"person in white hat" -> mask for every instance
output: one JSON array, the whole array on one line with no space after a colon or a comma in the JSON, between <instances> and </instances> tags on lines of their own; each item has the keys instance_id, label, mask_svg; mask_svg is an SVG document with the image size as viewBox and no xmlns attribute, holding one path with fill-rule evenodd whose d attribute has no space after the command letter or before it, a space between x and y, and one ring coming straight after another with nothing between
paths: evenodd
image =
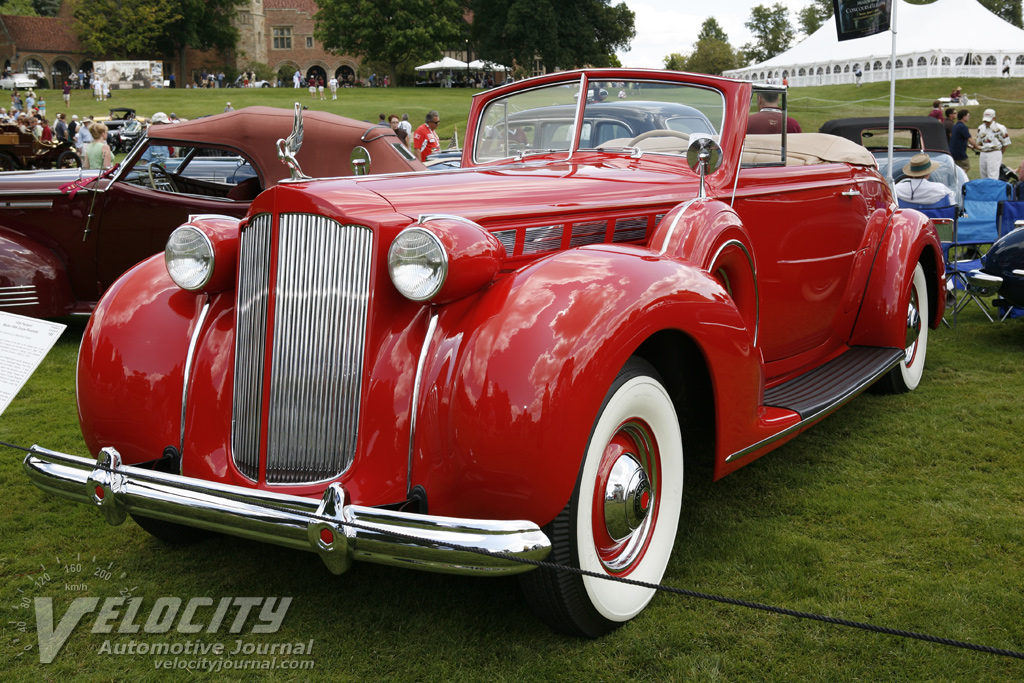
<instances>
[{"instance_id":1,"label":"person in white hat","mask_svg":"<svg viewBox=\"0 0 1024 683\"><path fill-rule=\"evenodd\" d=\"M141 156L140 161L147 164L152 163L159 165L163 165L166 159L172 156L170 147L163 145L149 144L144 152ZM170 124L171 122L166 113L162 112L156 112L150 119L150 126Z\"/></svg>"},{"instance_id":2,"label":"person in white hat","mask_svg":"<svg viewBox=\"0 0 1024 683\"><path fill-rule=\"evenodd\" d=\"M932 160L928 154L923 153L913 156L903 168L904 177L896 185L896 195L899 200L927 206L941 206L952 205L955 201L953 190L941 183L930 180L930 174L940 168L940 164Z\"/></svg>"},{"instance_id":3,"label":"person in white hat","mask_svg":"<svg viewBox=\"0 0 1024 683\"><path fill-rule=\"evenodd\" d=\"M980 168L980 178L998 179L1004 151L1011 143L1006 127L995 121L996 113L994 109L989 108L984 111L982 124L978 127L978 143L981 150L979 162Z\"/></svg>"}]
</instances>

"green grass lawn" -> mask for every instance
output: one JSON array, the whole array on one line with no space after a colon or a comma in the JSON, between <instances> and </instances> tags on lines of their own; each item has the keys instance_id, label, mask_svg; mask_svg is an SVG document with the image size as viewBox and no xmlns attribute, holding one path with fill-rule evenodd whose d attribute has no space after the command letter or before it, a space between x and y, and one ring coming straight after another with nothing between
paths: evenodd
<instances>
[{"instance_id":1,"label":"green grass lawn","mask_svg":"<svg viewBox=\"0 0 1024 683\"><path fill-rule=\"evenodd\" d=\"M484 579L425 574L363 564L336 578L312 554L219 537L187 548L159 543L131 522L110 528L97 511L46 495L29 483L21 468L22 453L0 446L0 486L7 496L0 518L0 667L12 681L211 680L580 681L1020 681L1024 676L1022 661L663 594L656 597L642 616L599 641L582 641L550 633L524 606L513 578ZM864 394L792 442L714 484L705 469L688 470L681 525L664 583L678 587L1024 652L1024 454L1020 445L1024 422L1018 401L1024 393L1024 321L991 323L969 308L957 328L932 331L924 380L917 391L894 398ZM31 606L33 597L53 598L55 628L75 597L115 598L142 597L141 625L159 597L292 597L292 604L278 634L251 634L252 618L238 635L224 627L213 633L117 633L121 618L113 618L113 633L92 632L96 616L86 614L53 664L39 664ZM26 446L33 443L86 456L78 428L74 392L75 359L85 320L71 317L63 337L0 420L0 440ZM103 644L222 643L230 652L238 639L248 646L315 641L312 654L287 661L311 660L312 670L192 672L156 670L154 655L106 653ZM373 121L378 110L416 113L437 107L448 126L465 120L469 102L465 91L392 89L343 91L340 101L313 104ZM185 118L220 110L224 103L290 105L293 92L274 90L125 93L109 104L175 112ZM857 110L829 110L828 118L863 114ZM868 86L831 95L859 96ZM99 105L74 110L97 113Z\"/></svg>"}]
</instances>

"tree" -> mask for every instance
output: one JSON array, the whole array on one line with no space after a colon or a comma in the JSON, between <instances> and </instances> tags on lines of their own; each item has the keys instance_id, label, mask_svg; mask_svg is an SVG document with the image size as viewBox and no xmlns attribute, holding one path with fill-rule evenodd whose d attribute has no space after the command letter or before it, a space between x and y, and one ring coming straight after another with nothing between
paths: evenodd
<instances>
[{"instance_id":1,"label":"tree","mask_svg":"<svg viewBox=\"0 0 1024 683\"><path fill-rule=\"evenodd\" d=\"M388 65L392 82L397 84L398 68L411 60L432 61L438 59L444 50L465 44L467 32L464 20L464 0L316 0L320 9L316 12L314 35L331 52L361 56L368 61L382 62Z\"/></svg>"},{"instance_id":2,"label":"tree","mask_svg":"<svg viewBox=\"0 0 1024 683\"><path fill-rule=\"evenodd\" d=\"M627 49L635 35L635 14L622 2L612 6L608 0L470 0L473 16L473 37L479 53L487 58L504 64L531 65L538 56L547 68L571 68L587 66L609 66L612 62L611 57L617 49Z\"/></svg>"},{"instance_id":3,"label":"tree","mask_svg":"<svg viewBox=\"0 0 1024 683\"><path fill-rule=\"evenodd\" d=\"M725 43L729 43L727 35L714 17L708 17L702 24L701 29L697 36L697 42L704 40L717 40Z\"/></svg>"},{"instance_id":4,"label":"tree","mask_svg":"<svg viewBox=\"0 0 1024 683\"><path fill-rule=\"evenodd\" d=\"M73 30L77 35L84 51L98 56L105 55L124 58L133 57L150 57L158 48L158 44L164 35L170 22L178 18L177 9L173 0L80 0L74 12Z\"/></svg>"},{"instance_id":5,"label":"tree","mask_svg":"<svg viewBox=\"0 0 1024 683\"><path fill-rule=\"evenodd\" d=\"M832 0L813 0L812 4L805 7L798 11L797 15L799 20L801 29L805 35L809 35L815 32L833 16L833 5Z\"/></svg>"},{"instance_id":6,"label":"tree","mask_svg":"<svg viewBox=\"0 0 1024 683\"><path fill-rule=\"evenodd\" d=\"M1024 24L1022 24L1022 4L1021 0L979 0L982 5L1001 18L1019 28L1024 28Z\"/></svg>"},{"instance_id":7,"label":"tree","mask_svg":"<svg viewBox=\"0 0 1024 683\"><path fill-rule=\"evenodd\" d=\"M31 3L35 10L38 16L51 17L56 15L60 8L62 0L31 0Z\"/></svg>"},{"instance_id":8,"label":"tree","mask_svg":"<svg viewBox=\"0 0 1024 683\"><path fill-rule=\"evenodd\" d=\"M34 7L32 0L8 0L0 5L0 15L36 16L38 16L38 12Z\"/></svg>"},{"instance_id":9,"label":"tree","mask_svg":"<svg viewBox=\"0 0 1024 683\"><path fill-rule=\"evenodd\" d=\"M687 71L687 55L679 53L671 53L671 54L663 58L664 68L668 70L679 71Z\"/></svg>"},{"instance_id":10,"label":"tree","mask_svg":"<svg viewBox=\"0 0 1024 683\"><path fill-rule=\"evenodd\" d=\"M697 40L694 51L688 58L686 64L686 71L716 75L720 75L726 70L739 66L739 60L735 51L728 42L715 39Z\"/></svg>"},{"instance_id":11,"label":"tree","mask_svg":"<svg viewBox=\"0 0 1024 683\"><path fill-rule=\"evenodd\" d=\"M761 5L754 7L751 12L751 19L744 23L754 36L756 42L744 45L742 49L746 59L751 63L760 63L783 52L788 49L794 38L794 32L787 15L787 8L780 3L775 3L771 8Z\"/></svg>"},{"instance_id":12,"label":"tree","mask_svg":"<svg viewBox=\"0 0 1024 683\"><path fill-rule=\"evenodd\" d=\"M212 49L224 51L234 49L239 39L239 32L232 24L238 7L245 4L246 0L150 0L151 3L170 2L175 8L175 18L167 24L163 35L158 42L158 46L162 53L169 56L177 55L179 62L179 73L184 79L186 67L185 59L186 49L201 50L208 50Z\"/></svg>"}]
</instances>

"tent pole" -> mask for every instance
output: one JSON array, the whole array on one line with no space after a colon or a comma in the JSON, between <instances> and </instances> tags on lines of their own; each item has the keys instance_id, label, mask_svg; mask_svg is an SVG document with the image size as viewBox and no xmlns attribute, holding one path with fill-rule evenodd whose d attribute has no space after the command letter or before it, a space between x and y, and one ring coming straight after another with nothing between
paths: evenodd
<instances>
[{"instance_id":1,"label":"tent pole","mask_svg":"<svg viewBox=\"0 0 1024 683\"><path fill-rule=\"evenodd\" d=\"M897 25L897 6L901 0L893 0L891 22L892 46L890 64L890 96L889 119L888 150L888 159L886 181L895 193L895 186L893 172L893 163L895 100L895 89L896 85L895 72Z\"/></svg>"}]
</instances>

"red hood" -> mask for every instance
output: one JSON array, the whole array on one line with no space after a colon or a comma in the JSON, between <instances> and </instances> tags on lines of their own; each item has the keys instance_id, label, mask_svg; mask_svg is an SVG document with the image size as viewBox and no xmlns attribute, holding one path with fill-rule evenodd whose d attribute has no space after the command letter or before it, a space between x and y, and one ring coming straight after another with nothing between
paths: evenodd
<instances>
[{"instance_id":1,"label":"red hood","mask_svg":"<svg viewBox=\"0 0 1024 683\"><path fill-rule=\"evenodd\" d=\"M631 159L602 156L599 161L586 162L527 163L507 166L385 176L370 176L348 181L321 181L309 187L311 191L329 200L329 194L351 188L353 182L385 199L398 212L414 219L423 214L455 214L486 225L509 221L526 221L556 214L577 213L677 203L696 194L696 179L687 169L685 177L680 175L678 160L667 161L663 167L653 166L650 159L645 159L645 170L639 170Z\"/></svg>"}]
</instances>

